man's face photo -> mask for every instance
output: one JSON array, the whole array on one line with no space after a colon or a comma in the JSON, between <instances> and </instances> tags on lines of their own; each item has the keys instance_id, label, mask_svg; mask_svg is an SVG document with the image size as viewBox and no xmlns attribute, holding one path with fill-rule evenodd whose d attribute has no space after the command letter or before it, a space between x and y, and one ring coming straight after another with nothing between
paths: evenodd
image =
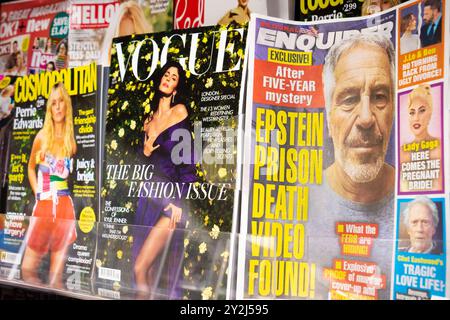
<instances>
[{"instance_id":1,"label":"man's face photo","mask_svg":"<svg viewBox=\"0 0 450 320\"><path fill-rule=\"evenodd\" d=\"M18 51L18 45L17 41L14 41L13 44L13 51L14 53Z\"/></svg>"},{"instance_id":2,"label":"man's face photo","mask_svg":"<svg viewBox=\"0 0 450 320\"><path fill-rule=\"evenodd\" d=\"M330 134L333 140L336 160L352 180L359 183L369 182L375 179L384 163L393 120L392 81L388 56L382 48L372 44L358 44L342 53L336 65L334 73L336 86L332 96L329 125L330 129Z\"/></svg>"},{"instance_id":3,"label":"man's face photo","mask_svg":"<svg viewBox=\"0 0 450 320\"><path fill-rule=\"evenodd\" d=\"M432 215L429 208L426 205L419 203L413 205L410 209L407 230L410 237L411 246L415 252L423 252L429 248L432 243L432 239L436 231L433 221Z\"/></svg>"},{"instance_id":4,"label":"man's face photo","mask_svg":"<svg viewBox=\"0 0 450 320\"><path fill-rule=\"evenodd\" d=\"M425 6L424 9L423 16L423 20L425 24L428 24L432 22L433 20L434 14L433 16L433 11L431 7L432 6Z\"/></svg>"}]
</instances>

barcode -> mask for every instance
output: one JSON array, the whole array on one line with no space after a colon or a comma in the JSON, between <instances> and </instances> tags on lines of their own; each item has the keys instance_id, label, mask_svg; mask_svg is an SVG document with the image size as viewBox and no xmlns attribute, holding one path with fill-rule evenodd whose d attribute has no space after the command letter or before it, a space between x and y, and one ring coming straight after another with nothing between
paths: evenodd
<instances>
[{"instance_id":1,"label":"barcode","mask_svg":"<svg viewBox=\"0 0 450 320\"><path fill-rule=\"evenodd\" d=\"M20 274L20 269L14 269L10 267L0 267L0 277L5 278L20 280L21 279Z\"/></svg>"},{"instance_id":2,"label":"barcode","mask_svg":"<svg viewBox=\"0 0 450 320\"><path fill-rule=\"evenodd\" d=\"M107 289L99 288L98 289L98 295L102 297L116 299L120 299L120 292L115 291Z\"/></svg>"},{"instance_id":3,"label":"barcode","mask_svg":"<svg viewBox=\"0 0 450 320\"><path fill-rule=\"evenodd\" d=\"M121 270L108 268L100 267L99 270L99 278L108 280L117 281L121 281Z\"/></svg>"},{"instance_id":4,"label":"barcode","mask_svg":"<svg viewBox=\"0 0 450 320\"><path fill-rule=\"evenodd\" d=\"M13 264L18 264L20 263L21 255L4 251L0 251L0 262L3 262Z\"/></svg>"}]
</instances>

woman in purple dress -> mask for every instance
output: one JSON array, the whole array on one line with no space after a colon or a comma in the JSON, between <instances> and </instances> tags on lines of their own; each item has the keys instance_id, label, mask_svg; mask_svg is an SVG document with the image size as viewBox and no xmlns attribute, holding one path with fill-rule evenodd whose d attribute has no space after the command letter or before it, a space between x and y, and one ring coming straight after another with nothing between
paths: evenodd
<instances>
[{"instance_id":1,"label":"woman in purple dress","mask_svg":"<svg viewBox=\"0 0 450 320\"><path fill-rule=\"evenodd\" d=\"M174 197L166 197L140 194L134 224L147 227L136 227L133 244L134 272L136 287L140 297L146 297L149 292L154 297L176 299L181 298L181 290L178 285L178 280L182 266L184 232L188 209L184 200L186 196L189 184L196 181L196 170L193 154L183 154L179 152L173 152L174 147L180 144L176 137L182 136L189 138L190 150L194 150L188 113L187 104L183 102L183 97L187 92L185 72L178 62L167 62L155 79L156 91L151 103L151 114L145 118L144 127L144 142L142 152L146 162L154 165L153 177L147 182L154 187L168 185L182 191L180 196L179 192L174 192ZM163 263L163 267L159 267L158 259Z\"/></svg>"}]
</instances>

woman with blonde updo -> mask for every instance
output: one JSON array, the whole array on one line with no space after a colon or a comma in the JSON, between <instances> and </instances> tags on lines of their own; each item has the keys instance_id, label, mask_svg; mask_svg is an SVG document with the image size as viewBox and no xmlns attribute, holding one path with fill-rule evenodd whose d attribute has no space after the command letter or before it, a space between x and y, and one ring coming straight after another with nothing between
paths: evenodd
<instances>
[{"instance_id":1,"label":"woman with blonde updo","mask_svg":"<svg viewBox=\"0 0 450 320\"><path fill-rule=\"evenodd\" d=\"M430 134L429 129L433 111L433 99L430 85L426 84L421 84L412 90L409 94L406 106L400 106L400 108L404 107L408 107L408 122L410 131L414 137L413 141L402 144L400 152L400 164L411 162L412 159L411 154L417 152L425 152L429 151L429 160L441 159L441 139ZM431 190L441 190L442 186L442 170L440 170L439 178L433 179L433 184ZM407 187L407 182L403 179L401 180L402 190L414 191ZM418 148L412 150L411 146L418 146ZM440 123L435 124L440 127Z\"/></svg>"}]
</instances>

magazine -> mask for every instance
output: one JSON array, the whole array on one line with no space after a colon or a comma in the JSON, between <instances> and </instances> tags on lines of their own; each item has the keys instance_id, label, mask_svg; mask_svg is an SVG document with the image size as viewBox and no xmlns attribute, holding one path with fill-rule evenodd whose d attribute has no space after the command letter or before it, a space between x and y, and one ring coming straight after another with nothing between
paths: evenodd
<instances>
[{"instance_id":1,"label":"magazine","mask_svg":"<svg viewBox=\"0 0 450 320\"><path fill-rule=\"evenodd\" d=\"M295 0L295 19L299 21L314 21L334 19L349 17L366 16L388 10L403 1L400 0L339 0L335 1L331 0L322 1L314 0Z\"/></svg>"},{"instance_id":2,"label":"magazine","mask_svg":"<svg viewBox=\"0 0 450 320\"><path fill-rule=\"evenodd\" d=\"M129 0L125 1L111 0L99 0L95 1L77 0L71 0L70 7L69 58L69 67L75 67L95 62L101 65L105 66L109 65L110 48L114 37L124 36L135 33L144 33L164 31L172 29L173 20L172 15L172 0ZM131 21L133 25L124 25Z\"/></svg>"},{"instance_id":3,"label":"magazine","mask_svg":"<svg viewBox=\"0 0 450 320\"><path fill-rule=\"evenodd\" d=\"M101 47L105 34L119 7L120 2L112 0L91 1L79 0L72 0L70 8L70 23L69 42L70 44L68 53L69 55L69 66L74 67L88 64L92 62L100 63Z\"/></svg>"},{"instance_id":4,"label":"magazine","mask_svg":"<svg viewBox=\"0 0 450 320\"><path fill-rule=\"evenodd\" d=\"M14 84L16 77L14 76L5 76L0 74L0 214L4 214L6 211L6 198L8 182L9 156L9 148L11 133L13 119L14 99Z\"/></svg>"},{"instance_id":5,"label":"magazine","mask_svg":"<svg viewBox=\"0 0 450 320\"><path fill-rule=\"evenodd\" d=\"M444 112L447 68L443 63L449 59L444 25L446 8L443 1L416 1L407 3L371 16L313 23L288 21L256 15L252 18L249 28L249 72L245 137L244 141L243 194L241 224L237 286L237 298L342 299L426 299L444 297L446 288L446 263L445 238L447 198L444 179L444 156L447 116Z\"/></svg>"},{"instance_id":6,"label":"magazine","mask_svg":"<svg viewBox=\"0 0 450 320\"><path fill-rule=\"evenodd\" d=\"M67 54L68 46L67 39L69 32L69 16L67 12L69 5L68 0L40 0L38 1L28 1L4 3L0 4L1 8L0 56L0 73L7 75L22 76L46 71L58 70L68 67L68 58Z\"/></svg>"},{"instance_id":7,"label":"magazine","mask_svg":"<svg viewBox=\"0 0 450 320\"><path fill-rule=\"evenodd\" d=\"M21 279L26 282L37 285L48 285L61 289L90 291L96 239L96 221L98 221L98 194L97 119L97 65L91 64L81 67L41 73L17 78L15 82L12 134L10 146L10 160L8 176L9 183L2 243L0 242L2 274L10 279Z\"/></svg>"},{"instance_id":8,"label":"magazine","mask_svg":"<svg viewBox=\"0 0 450 320\"><path fill-rule=\"evenodd\" d=\"M106 119L105 156L103 171L102 204L98 246L96 282L99 286L98 294L110 296L140 298L181 299L224 298L226 294L228 261L230 257L230 233L235 226L237 191L237 137L242 89L246 28L214 26L170 32L115 38L112 51Z\"/></svg>"},{"instance_id":9,"label":"magazine","mask_svg":"<svg viewBox=\"0 0 450 320\"><path fill-rule=\"evenodd\" d=\"M398 148L396 229L395 256L395 280L392 299L420 300L425 299L433 299L446 297L446 280L447 230L446 226L448 219L448 188L445 180L448 168L448 139L449 135L448 112L448 96L449 87L448 64L449 59L448 40L448 5L446 1L410 1L398 8L398 38L399 48L397 52L398 62L398 106L397 111L398 125L397 144Z\"/></svg>"},{"instance_id":10,"label":"magazine","mask_svg":"<svg viewBox=\"0 0 450 320\"><path fill-rule=\"evenodd\" d=\"M248 23L251 13L265 14L286 19L293 19L293 5L292 1L283 0L279 1L257 0L238 0L226 1L204 0L175 0L174 19L174 29L183 29L190 28L213 25L226 25L231 23L242 24Z\"/></svg>"}]
</instances>

